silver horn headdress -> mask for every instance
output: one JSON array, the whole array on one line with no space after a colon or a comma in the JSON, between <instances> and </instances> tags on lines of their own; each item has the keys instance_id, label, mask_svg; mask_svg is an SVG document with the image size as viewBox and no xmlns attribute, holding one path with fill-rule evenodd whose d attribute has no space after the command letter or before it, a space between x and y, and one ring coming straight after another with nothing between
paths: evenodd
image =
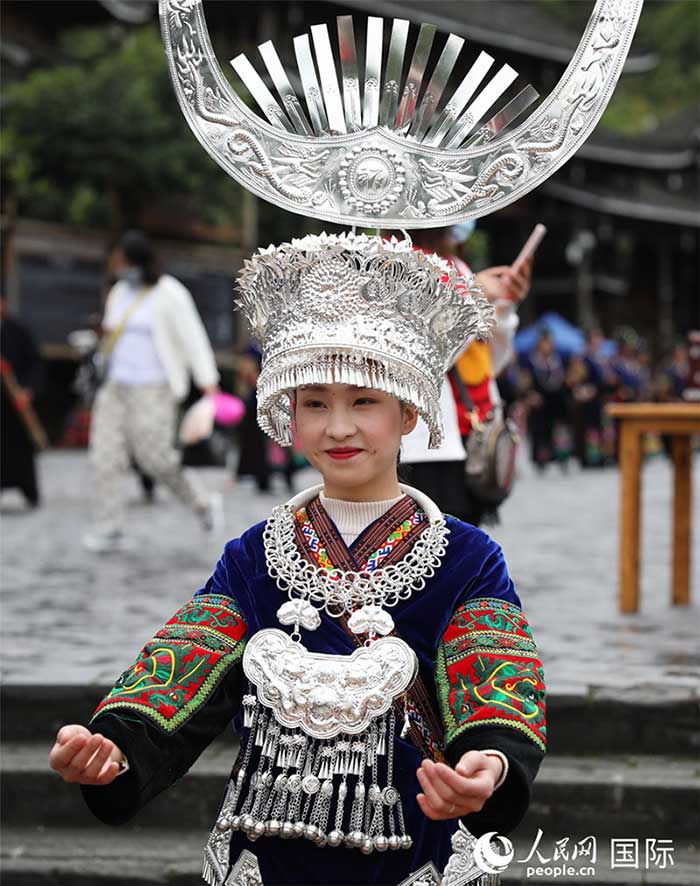
<instances>
[{"instance_id":1,"label":"silver horn headdress","mask_svg":"<svg viewBox=\"0 0 700 886\"><path fill-rule=\"evenodd\" d=\"M448 37L432 73L427 69L436 31L433 25L422 25L404 78L409 22L395 19L391 28L386 64L382 67L384 24L382 18L368 18L364 69L361 73L351 17L338 18L338 55L342 60L340 81L328 28L320 24L293 40L299 75L288 75L270 41L259 48L279 101L243 54L230 62L266 118L251 111L223 74L213 53L200 0L160 0L162 29L173 82L183 112L202 146L232 177L255 194L287 210L337 223L373 227L417 228L442 226L487 215L526 195L558 169L590 135L608 103L629 50L644 0L598 0L575 54L554 91L515 129L505 132L501 127L519 117L538 94L528 86L478 130L474 129L518 75L508 64L485 82L494 59L482 52L451 94L446 86L465 40L453 34ZM303 101L290 81L301 82Z\"/></svg>"}]
</instances>

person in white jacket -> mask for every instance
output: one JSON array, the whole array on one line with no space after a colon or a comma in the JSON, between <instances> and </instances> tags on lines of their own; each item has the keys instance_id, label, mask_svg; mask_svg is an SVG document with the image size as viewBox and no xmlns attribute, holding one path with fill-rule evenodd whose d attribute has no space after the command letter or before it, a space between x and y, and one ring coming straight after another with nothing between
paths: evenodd
<instances>
[{"instance_id":1,"label":"person in white jacket","mask_svg":"<svg viewBox=\"0 0 700 886\"><path fill-rule=\"evenodd\" d=\"M140 231L129 231L121 238L113 256L112 266L119 279L107 296L102 329L110 352L105 382L97 394L92 415L90 450L96 474L95 499L96 527L83 538L86 549L101 553L123 549L128 543L124 535L127 479L132 458L143 472L168 488L196 514L205 530L213 527L213 503L189 472L184 471L174 442L178 403L188 394L190 372L204 395L217 393L219 377L214 355L204 327L189 291L176 278L159 272L157 256L148 237Z\"/></svg>"}]
</instances>

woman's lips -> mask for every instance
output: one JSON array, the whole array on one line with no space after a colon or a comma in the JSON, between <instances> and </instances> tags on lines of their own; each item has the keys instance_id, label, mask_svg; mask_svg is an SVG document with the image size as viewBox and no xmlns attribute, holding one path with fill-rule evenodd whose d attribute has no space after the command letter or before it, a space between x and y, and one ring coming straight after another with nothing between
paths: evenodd
<instances>
[{"instance_id":1,"label":"woman's lips","mask_svg":"<svg viewBox=\"0 0 700 886\"><path fill-rule=\"evenodd\" d=\"M342 460L351 458L361 453L363 449L349 448L347 449L337 449L327 450L325 454L329 455L332 459Z\"/></svg>"}]
</instances>

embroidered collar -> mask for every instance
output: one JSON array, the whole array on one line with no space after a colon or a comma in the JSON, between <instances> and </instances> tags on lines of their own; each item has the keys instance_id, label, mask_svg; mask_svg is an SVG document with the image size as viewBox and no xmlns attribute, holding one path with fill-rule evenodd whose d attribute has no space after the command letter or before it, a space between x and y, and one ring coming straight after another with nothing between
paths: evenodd
<instances>
[{"instance_id":1,"label":"embroidered collar","mask_svg":"<svg viewBox=\"0 0 700 886\"><path fill-rule=\"evenodd\" d=\"M347 571L363 571L370 572L401 559L428 525L426 514L410 496L405 495L383 515L366 527L348 548L336 526L317 497L295 513L295 531L300 550L309 561L329 570L338 567Z\"/></svg>"}]
</instances>

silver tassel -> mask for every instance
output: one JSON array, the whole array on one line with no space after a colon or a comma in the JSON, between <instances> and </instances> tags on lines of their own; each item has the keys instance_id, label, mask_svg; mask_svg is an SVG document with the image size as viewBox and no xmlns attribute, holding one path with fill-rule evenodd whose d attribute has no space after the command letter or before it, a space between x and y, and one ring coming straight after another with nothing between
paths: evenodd
<instances>
[{"instance_id":1,"label":"silver tassel","mask_svg":"<svg viewBox=\"0 0 700 886\"><path fill-rule=\"evenodd\" d=\"M364 743L360 741L352 742L352 755L350 769L350 774L360 777L363 773L363 759L365 747Z\"/></svg>"},{"instance_id":2,"label":"silver tassel","mask_svg":"<svg viewBox=\"0 0 700 886\"><path fill-rule=\"evenodd\" d=\"M404 699L404 719L403 724L400 735L401 739L406 738L410 730L411 725L407 707Z\"/></svg>"},{"instance_id":3,"label":"silver tassel","mask_svg":"<svg viewBox=\"0 0 700 886\"><path fill-rule=\"evenodd\" d=\"M328 746L322 749L321 764L318 777L322 782L328 779L332 776L333 760L336 753L335 748Z\"/></svg>"},{"instance_id":4,"label":"silver tassel","mask_svg":"<svg viewBox=\"0 0 700 886\"><path fill-rule=\"evenodd\" d=\"M301 755L306 745L306 737L302 735L298 735L293 737L293 741L290 765L295 768L299 766Z\"/></svg>"},{"instance_id":5,"label":"silver tassel","mask_svg":"<svg viewBox=\"0 0 700 886\"><path fill-rule=\"evenodd\" d=\"M213 868L207 856L205 854L202 870L202 877L209 886L221 886L221 880L217 877Z\"/></svg>"},{"instance_id":6,"label":"silver tassel","mask_svg":"<svg viewBox=\"0 0 700 886\"><path fill-rule=\"evenodd\" d=\"M250 728L252 724L254 707L255 709L256 699L255 695L247 694L243 696L242 704L243 702L243 728Z\"/></svg>"},{"instance_id":7,"label":"silver tassel","mask_svg":"<svg viewBox=\"0 0 700 886\"><path fill-rule=\"evenodd\" d=\"M341 775L345 778L348 774L348 770L350 746L350 741L342 740L337 743L337 751L335 759L333 774L336 775Z\"/></svg>"},{"instance_id":8,"label":"silver tassel","mask_svg":"<svg viewBox=\"0 0 700 886\"><path fill-rule=\"evenodd\" d=\"M386 721L387 720L383 719L380 726L379 736L378 741L377 748L376 752L378 756L382 756L386 754Z\"/></svg>"},{"instance_id":9,"label":"silver tassel","mask_svg":"<svg viewBox=\"0 0 700 886\"><path fill-rule=\"evenodd\" d=\"M255 746L260 747L263 745L268 717L266 711L258 719L257 727L255 737Z\"/></svg>"},{"instance_id":10,"label":"silver tassel","mask_svg":"<svg viewBox=\"0 0 700 886\"><path fill-rule=\"evenodd\" d=\"M286 734L281 736L279 743L276 761L275 764L278 768L285 769L289 767L290 763L292 744L294 740L292 736Z\"/></svg>"}]
</instances>

